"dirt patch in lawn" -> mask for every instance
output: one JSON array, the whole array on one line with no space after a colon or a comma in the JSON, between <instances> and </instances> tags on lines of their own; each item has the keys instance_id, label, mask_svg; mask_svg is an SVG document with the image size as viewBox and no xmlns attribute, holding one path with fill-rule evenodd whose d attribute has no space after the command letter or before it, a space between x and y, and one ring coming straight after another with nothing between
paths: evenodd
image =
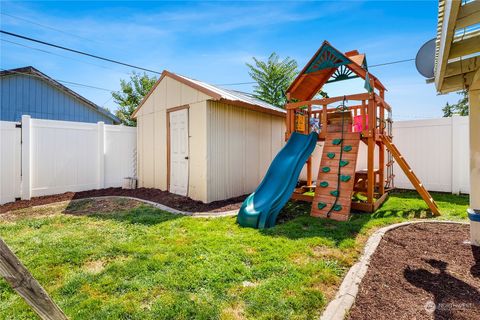
<instances>
[{"instance_id":1,"label":"dirt patch in lawn","mask_svg":"<svg viewBox=\"0 0 480 320\"><path fill-rule=\"evenodd\" d=\"M101 260L93 260L95 261L90 261L85 264L83 268L86 271L93 274L97 274L103 271L105 267L105 261Z\"/></svg>"},{"instance_id":2,"label":"dirt patch in lawn","mask_svg":"<svg viewBox=\"0 0 480 320\"><path fill-rule=\"evenodd\" d=\"M34 206L47 204L55 202L101 196L125 196L134 197L155 202L181 211L190 212L220 212L238 209L241 205L246 196L242 196L225 200L205 204L199 201L193 200L187 197L177 195L156 189L142 188L131 190L126 190L119 188L107 188L105 189L93 190L78 192L69 192L61 194L48 196L35 197L30 200L21 200L5 204L0 206L0 213L4 213L10 211Z\"/></svg>"},{"instance_id":3,"label":"dirt patch in lawn","mask_svg":"<svg viewBox=\"0 0 480 320\"><path fill-rule=\"evenodd\" d=\"M373 255L368 271L361 284L354 306L350 311L350 319L480 319L480 248L463 243L469 239L469 225L449 224L421 223L398 228L387 233Z\"/></svg>"},{"instance_id":4,"label":"dirt patch in lawn","mask_svg":"<svg viewBox=\"0 0 480 320\"><path fill-rule=\"evenodd\" d=\"M71 201L65 209L63 213L78 215L86 215L94 213L96 214L107 213L118 211L130 210L139 207L144 203L132 199L118 198L99 198L97 199L83 199Z\"/></svg>"},{"instance_id":5,"label":"dirt patch in lawn","mask_svg":"<svg viewBox=\"0 0 480 320\"><path fill-rule=\"evenodd\" d=\"M35 218L39 218L39 217L43 218L56 215L60 212L64 210L66 203L64 202L60 202L47 206L39 206L32 210L23 210L21 209L13 211L9 211L0 214L0 221L3 222L10 221L14 221L20 219Z\"/></svg>"}]
</instances>

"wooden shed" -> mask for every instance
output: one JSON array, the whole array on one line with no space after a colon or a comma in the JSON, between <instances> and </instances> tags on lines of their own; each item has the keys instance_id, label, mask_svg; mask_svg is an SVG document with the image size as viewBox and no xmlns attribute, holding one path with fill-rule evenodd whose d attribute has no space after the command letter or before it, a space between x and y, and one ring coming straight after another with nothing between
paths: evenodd
<instances>
[{"instance_id":1,"label":"wooden shed","mask_svg":"<svg viewBox=\"0 0 480 320\"><path fill-rule=\"evenodd\" d=\"M144 99L133 115L137 120L138 129L137 152L139 186L164 190L208 203L246 194L254 191L266 172L272 160L284 144L285 134L285 111L242 92L225 89L169 72L165 70L150 92Z\"/></svg>"}]
</instances>

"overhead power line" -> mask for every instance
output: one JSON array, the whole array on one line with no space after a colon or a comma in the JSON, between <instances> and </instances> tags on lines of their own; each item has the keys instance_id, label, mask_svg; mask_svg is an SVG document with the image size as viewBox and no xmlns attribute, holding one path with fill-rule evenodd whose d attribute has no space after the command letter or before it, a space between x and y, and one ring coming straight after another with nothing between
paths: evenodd
<instances>
[{"instance_id":1,"label":"overhead power line","mask_svg":"<svg viewBox=\"0 0 480 320\"><path fill-rule=\"evenodd\" d=\"M412 59L407 59L399 60L388 62L377 64L369 66L369 68L374 68L376 67L389 65L407 62L413 61L416 59L414 58L410 58ZM218 86L230 86L239 85L254 84L257 82L253 81L249 81L251 82L243 82L233 83L215 84Z\"/></svg>"},{"instance_id":2,"label":"overhead power line","mask_svg":"<svg viewBox=\"0 0 480 320\"><path fill-rule=\"evenodd\" d=\"M238 85L253 84L258 83L254 81L249 81L251 82L246 82L232 83L218 84L214 84L217 86L221 86L234 85Z\"/></svg>"},{"instance_id":3,"label":"overhead power line","mask_svg":"<svg viewBox=\"0 0 480 320\"><path fill-rule=\"evenodd\" d=\"M137 66L122 62L112 59L103 57L85 52L74 49L69 48L51 43L44 41L32 38L18 34L2 30L0 30L0 33L15 37L49 46L60 49L94 58L113 63L149 72L157 74L161 74L161 72ZM389 65L413 61L416 59L412 58L408 59L399 60L377 64L369 66L369 68L372 68ZM214 85L221 86L231 86L242 85L255 84L255 81L251 81L247 82L228 83L218 84ZM29 48L52 54L56 55L57 54L48 51L30 47ZM4 41L27 47L27 46L10 41L1 39ZM11 16L6 14L4 15Z\"/></svg>"},{"instance_id":4,"label":"overhead power line","mask_svg":"<svg viewBox=\"0 0 480 320\"><path fill-rule=\"evenodd\" d=\"M99 67L115 71L119 71L118 70L102 65L89 62L77 59L64 55L59 54L46 50L30 46L16 42L4 39L0 39L0 41L12 44L26 48L44 53L51 55L60 57L74 61Z\"/></svg>"},{"instance_id":5,"label":"overhead power line","mask_svg":"<svg viewBox=\"0 0 480 320\"><path fill-rule=\"evenodd\" d=\"M374 65L369 66L369 68L377 67L382 66L388 65L401 63L413 61L416 59L414 58L410 58L412 59L407 59L394 61L390 62L382 63Z\"/></svg>"},{"instance_id":6,"label":"overhead power line","mask_svg":"<svg viewBox=\"0 0 480 320\"><path fill-rule=\"evenodd\" d=\"M119 61L112 59L103 57L93 54L74 49L69 48L44 41L28 37L18 34L2 30L0 30L0 33L26 40L38 43L56 48L83 55L117 64L149 72L157 74L161 74L161 72L137 66Z\"/></svg>"}]
</instances>

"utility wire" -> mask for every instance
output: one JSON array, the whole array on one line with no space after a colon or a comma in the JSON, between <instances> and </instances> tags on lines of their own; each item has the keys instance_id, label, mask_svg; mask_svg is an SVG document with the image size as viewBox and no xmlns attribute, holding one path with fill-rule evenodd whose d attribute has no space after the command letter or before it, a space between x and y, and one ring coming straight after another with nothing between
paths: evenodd
<instances>
[{"instance_id":1,"label":"utility wire","mask_svg":"<svg viewBox=\"0 0 480 320\"><path fill-rule=\"evenodd\" d=\"M73 36L80 39L95 42L99 42L95 40L94 40L71 33L62 30L49 26L27 19L9 14L8 13L0 12L0 14L5 16L32 24L51 30L61 33L66 35Z\"/></svg>"},{"instance_id":2,"label":"utility wire","mask_svg":"<svg viewBox=\"0 0 480 320\"><path fill-rule=\"evenodd\" d=\"M383 66L388 65L401 63L413 61L416 59L414 58L410 58L412 59L407 59L394 61L390 62L383 63L369 66L369 68Z\"/></svg>"},{"instance_id":3,"label":"utility wire","mask_svg":"<svg viewBox=\"0 0 480 320\"><path fill-rule=\"evenodd\" d=\"M54 80L58 82L72 85L84 87L94 89L110 92L115 92L115 90L94 86L80 83L63 80L55 79L51 78ZM0 68L1 71L6 71L11 73L20 74L32 77L43 79L42 77L28 73L10 70Z\"/></svg>"},{"instance_id":4,"label":"utility wire","mask_svg":"<svg viewBox=\"0 0 480 320\"><path fill-rule=\"evenodd\" d=\"M69 48L44 41L28 37L18 34L2 30L0 30L0 33L30 41L38 43L56 48L68 51L98 59L125 66L157 74L161 74L161 72L156 71L126 63L122 62L112 59L103 57L93 54Z\"/></svg>"},{"instance_id":5,"label":"utility wire","mask_svg":"<svg viewBox=\"0 0 480 320\"><path fill-rule=\"evenodd\" d=\"M91 65L111 70L119 72L118 71L118 70L105 66L85 61L62 55L46 50L38 48L33 47L16 42L4 39L0 39L0 41L12 44L23 47L41 52L52 55L68 59L82 63ZM128 73L122 72L123 73L127 74Z\"/></svg>"},{"instance_id":6,"label":"utility wire","mask_svg":"<svg viewBox=\"0 0 480 320\"><path fill-rule=\"evenodd\" d=\"M113 99L113 95L112 95L100 106L104 107L105 107L105 106L109 101Z\"/></svg>"},{"instance_id":7,"label":"utility wire","mask_svg":"<svg viewBox=\"0 0 480 320\"><path fill-rule=\"evenodd\" d=\"M390 65L395 64L408 62L413 61L416 59L414 58L410 58L412 59L407 59L394 61L390 62L383 63L369 66L369 68L374 68L376 67ZM239 85L254 84L258 82L252 81L249 82L230 83L218 84L215 85L219 86L230 86Z\"/></svg>"},{"instance_id":8,"label":"utility wire","mask_svg":"<svg viewBox=\"0 0 480 320\"><path fill-rule=\"evenodd\" d=\"M254 84L258 82L252 81L248 82L246 82L232 83L216 84L213 84L217 86L222 86L237 85Z\"/></svg>"},{"instance_id":9,"label":"utility wire","mask_svg":"<svg viewBox=\"0 0 480 320\"><path fill-rule=\"evenodd\" d=\"M47 42L40 40L9 32L8 31L0 30L0 33L6 34L15 37L34 42L49 46L83 55L102 60L130 67L141 70L147 71L152 73L161 74L161 72L156 71L122 62L112 59L99 56L74 49L69 48ZM416 59L412 58L410 59L406 59L394 61L373 65L370 66L370 68L389 65L413 61ZM221 86L232 86L239 85L254 84L258 82L253 81L248 82L229 83L217 84L214 85ZM49 53L51 53L40 49L32 48L34 49ZM14 42L6 41L13 43L18 44Z\"/></svg>"}]
</instances>

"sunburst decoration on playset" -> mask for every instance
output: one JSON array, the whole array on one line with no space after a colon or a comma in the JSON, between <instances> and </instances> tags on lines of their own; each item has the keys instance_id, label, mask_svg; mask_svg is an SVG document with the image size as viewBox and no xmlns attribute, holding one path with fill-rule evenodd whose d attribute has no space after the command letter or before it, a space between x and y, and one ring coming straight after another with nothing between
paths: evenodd
<instances>
[{"instance_id":1,"label":"sunburst decoration on playset","mask_svg":"<svg viewBox=\"0 0 480 320\"><path fill-rule=\"evenodd\" d=\"M332 76L327 82L328 83L356 78L358 78L358 74L357 76L353 71L346 67L347 66L342 65L336 70Z\"/></svg>"}]
</instances>

